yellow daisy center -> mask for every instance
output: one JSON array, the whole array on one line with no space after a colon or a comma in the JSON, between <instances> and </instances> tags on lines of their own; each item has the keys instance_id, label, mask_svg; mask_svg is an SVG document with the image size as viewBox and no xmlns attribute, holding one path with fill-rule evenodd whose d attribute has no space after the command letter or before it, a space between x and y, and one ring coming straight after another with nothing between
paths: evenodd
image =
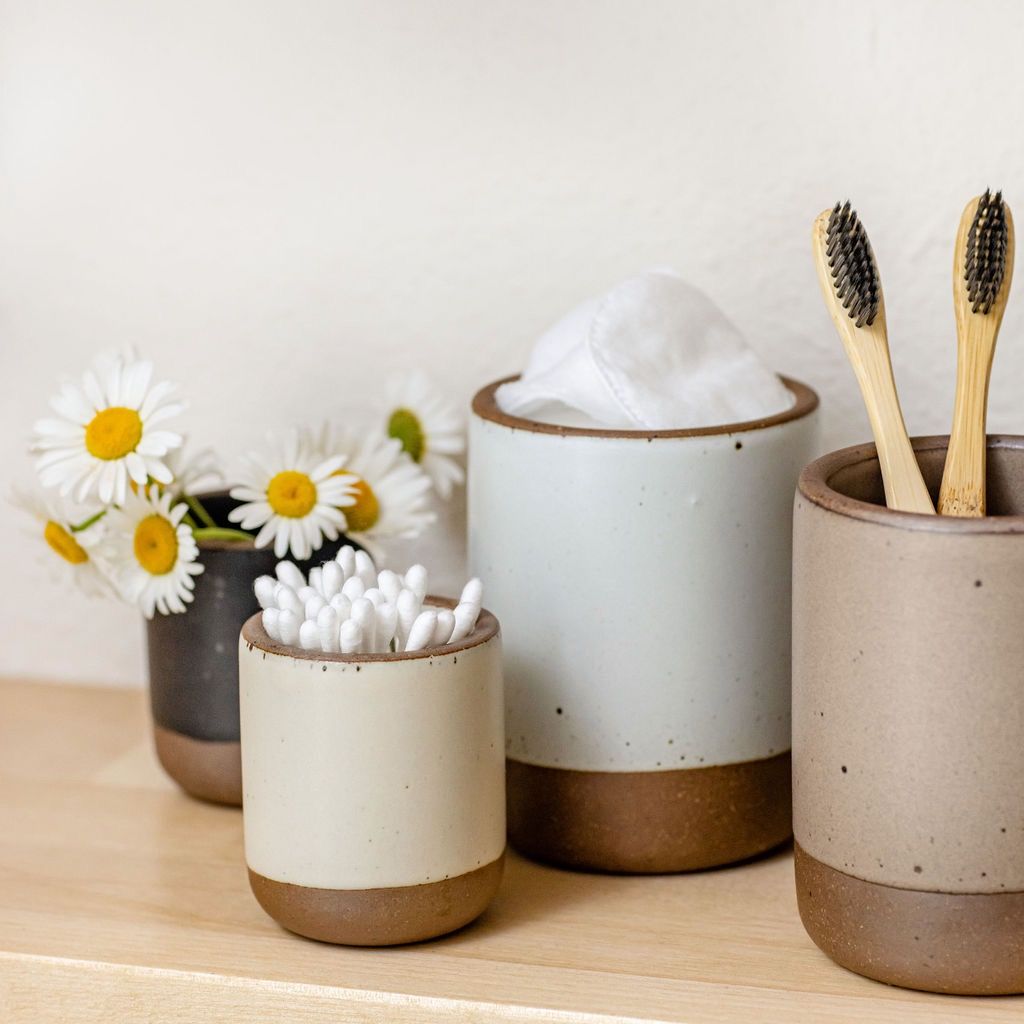
<instances>
[{"instance_id":1,"label":"yellow daisy center","mask_svg":"<svg viewBox=\"0 0 1024 1024\"><path fill-rule=\"evenodd\" d=\"M104 460L117 460L134 451L142 437L143 425L137 410L121 407L109 407L98 412L86 427L85 442L88 452L96 458Z\"/></svg>"},{"instance_id":2,"label":"yellow daisy center","mask_svg":"<svg viewBox=\"0 0 1024 1024\"><path fill-rule=\"evenodd\" d=\"M351 486L356 500L354 504L343 509L348 530L354 532L364 532L370 530L378 521L380 514L380 508L378 499L373 489L364 479L360 478Z\"/></svg>"},{"instance_id":3,"label":"yellow daisy center","mask_svg":"<svg viewBox=\"0 0 1024 1024\"><path fill-rule=\"evenodd\" d=\"M267 488L267 500L274 512L281 516L291 518L302 518L309 514L317 503L317 488L308 475L299 471L287 470L274 475Z\"/></svg>"},{"instance_id":4,"label":"yellow daisy center","mask_svg":"<svg viewBox=\"0 0 1024 1024\"><path fill-rule=\"evenodd\" d=\"M176 564L178 552L178 541L175 527L167 518L158 514L152 514L139 521L134 534L134 554L141 567L154 576L163 575L171 571Z\"/></svg>"},{"instance_id":5,"label":"yellow daisy center","mask_svg":"<svg viewBox=\"0 0 1024 1024\"><path fill-rule=\"evenodd\" d=\"M72 565L78 565L88 561L88 554L67 529L56 522L51 520L46 523L44 530L44 538L52 550Z\"/></svg>"},{"instance_id":6,"label":"yellow daisy center","mask_svg":"<svg viewBox=\"0 0 1024 1024\"><path fill-rule=\"evenodd\" d=\"M424 454L426 446L426 439L420 420L411 410L404 408L399 408L392 413L388 425L388 433L390 437L400 440L404 451L416 462L420 462Z\"/></svg>"}]
</instances>

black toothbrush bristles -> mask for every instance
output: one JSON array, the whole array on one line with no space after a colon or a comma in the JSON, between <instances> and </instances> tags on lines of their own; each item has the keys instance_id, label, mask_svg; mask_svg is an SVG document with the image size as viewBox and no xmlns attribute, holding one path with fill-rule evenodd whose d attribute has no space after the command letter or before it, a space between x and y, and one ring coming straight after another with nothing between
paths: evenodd
<instances>
[{"instance_id":1,"label":"black toothbrush bristles","mask_svg":"<svg viewBox=\"0 0 1024 1024\"><path fill-rule=\"evenodd\" d=\"M981 197L968 234L965 259L964 276L968 298L973 313L985 315L990 312L1000 289L1005 272L1008 237L1005 209L1000 191L993 196L987 188Z\"/></svg>"},{"instance_id":2,"label":"black toothbrush bristles","mask_svg":"<svg viewBox=\"0 0 1024 1024\"><path fill-rule=\"evenodd\" d=\"M878 313L880 290L879 278L870 243L862 225L848 200L844 205L836 204L829 217L826 232L826 257L837 297L850 317L858 328L872 325Z\"/></svg>"}]
</instances>

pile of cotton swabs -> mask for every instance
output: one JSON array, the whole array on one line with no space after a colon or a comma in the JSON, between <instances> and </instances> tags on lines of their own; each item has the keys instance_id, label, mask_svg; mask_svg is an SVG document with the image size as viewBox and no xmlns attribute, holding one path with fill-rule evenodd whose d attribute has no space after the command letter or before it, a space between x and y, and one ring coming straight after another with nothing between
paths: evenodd
<instances>
[{"instance_id":1,"label":"pile of cotton swabs","mask_svg":"<svg viewBox=\"0 0 1024 1024\"><path fill-rule=\"evenodd\" d=\"M281 561L276 567L276 578L268 575L259 577L253 586L262 609L262 624L270 639L286 645L331 653L356 654L411 652L458 642L473 632L481 608L482 586L480 579L471 579L465 586L456 609L423 605L427 591L428 572L421 564L410 567L404 576L389 570L378 571L366 553L345 545L333 560L310 570L308 581L293 561Z\"/></svg>"}]
</instances>

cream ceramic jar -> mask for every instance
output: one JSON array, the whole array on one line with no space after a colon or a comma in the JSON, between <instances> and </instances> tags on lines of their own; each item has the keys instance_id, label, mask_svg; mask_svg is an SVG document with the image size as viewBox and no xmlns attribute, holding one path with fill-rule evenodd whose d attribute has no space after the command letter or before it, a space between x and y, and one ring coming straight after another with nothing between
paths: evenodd
<instances>
[{"instance_id":1,"label":"cream ceramic jar","mask_svg":"<svg viewBox=\"0 0 1024 1024\"><path fill-rule=\"evenodd\" d=\"M790 835L790 571L792 496L799 471L813 453L817 396L801 383L786 381L796 403L770 419L706 429L644 432L563 427L504 415L494 400L499 381L479 391L473 402L469 480L469 548L472 571L487 580L489 602L503 620L506 639L507 737L510 841L529 855L568 866L630 872L689 870L744 858L781 842Z\"/></svg>"},{"instance_id":2,"label":"cream ceramic jar","mask_svg":"<svg viewBox=\"0 0 1024 1024\"><path fill-rule=\"evenodd\" d=\"M500 636L496 618L484 610L472 635L455 644L404 654L342 655L286 648L269 639L257 614L245 624L240 639L240 696L245 848L251 886L262 907L284 927L311 938L346 944L388 945L430 938L459 928L483 912L499 886L505 849L504 735Z\"/></svg>"},{"instance_id":3,"label":"cream ceramic jar","mask_svg":"<svg viewBox=\"0 0 1024 1024\"><path fill-rule=\"evenodd\" d=\"M852 970L892 984L967 995L1024 991L1024 437L989 437L988 517L972 519L909 514L886 509L874 445L845 449L813 462L801 476L795 507L793 755L797 890L801 915L811 937L833 959ZM913 445L933 497L941 480L947 438L923 438Z\"/></svg>"}]
</instances>

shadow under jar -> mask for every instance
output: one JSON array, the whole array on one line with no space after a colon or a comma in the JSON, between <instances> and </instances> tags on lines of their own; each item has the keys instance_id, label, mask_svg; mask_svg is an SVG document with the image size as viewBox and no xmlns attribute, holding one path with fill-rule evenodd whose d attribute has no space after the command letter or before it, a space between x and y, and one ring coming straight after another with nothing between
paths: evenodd
<instances>
[{"instance_id":1,"label":"shadow under jar","mask_svg":"<svg viewBox=\"0 0 1024 1024\"><path fill-rule=\"evenodd\" d=\"M528 856L574 868L633 873L671 872L704 868L743 859L778 845L791 834L790 775L790 592L792 496L799 471L814 452L816 394L798 381L785 381L794 397L793 407L770 419L703 429L642 432L564 427L506 415L496 405L497 382L479 391L473 402L469 475L469 547L472 572L487 581L489 602L502 620L506 634L509 841Z\"/></svg>"},{"instance_id":2,"label":"shadow under jar","mask_svg":"<svg viewBox=\"0 0 1024 1024\"><path fill-rule=\"evenodd\" d=\"M971 519L907 514L886 509L874 445L847 448L813 462L801 476L795 504L793 627L794 642L793 747L797 894L802 921L815 944L843 967L890 984L950 994L1024 993L1024 437L992 436L988 440L988 517ZM933 498L941 478L948 439L932 436L913 443Z\"/></svg>"},{"instance_id":3,"label":"shadow under jar","mask_svg":"<svg viewBox=\"0 0 1024 1024\"><path fill-rule=\"evenodd\" d=\"M257 614L245 623L239 643L245 849L251 887L262 908L283 927L312 939L350 945L384 946L418 941L442 935L468 924L484 911L500 886L505 852L504 732L500 634L496 618L483 610L473 633L458 643L408 653L347 656L285 647L269 639ZM455 602L430 597L428 604L454 608Z\"/></svg>"},{"instance_id":4,"label":"shadow under jar","mask_svg":"<svg viewBox=\"0 0 1024 1024\"><path fill-rule=\"evenodd\" d=\"M202 541L199 556L205 571L195 578L194 598L183 614L155 615L146 625L150 699L156 752L163 769L185 792L200 799L240 807L242 803L237 650L239 629L259 607L252 587L257 576L274 573L278 559L272 547L258 549L250 542ZM227 513L239 503L223 492L198 496L216 523L228 527ZM310 560L295 563L304 571L334 555L345 540L326 543Z\"/></svg>"}]
</instances>

